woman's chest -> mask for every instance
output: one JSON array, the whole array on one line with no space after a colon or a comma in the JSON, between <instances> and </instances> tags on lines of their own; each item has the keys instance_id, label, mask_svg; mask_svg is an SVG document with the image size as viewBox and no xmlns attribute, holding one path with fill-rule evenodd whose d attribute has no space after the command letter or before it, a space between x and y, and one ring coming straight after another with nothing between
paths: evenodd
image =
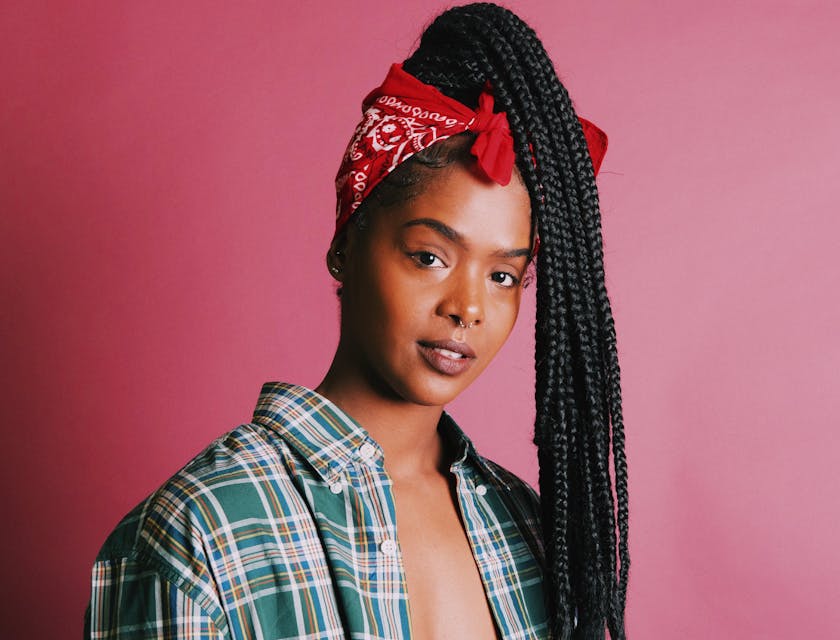
<instances>
[{"instance_id":1,"label":"woman's chest","mask_svg":"<svg viewBox=\"0 0 840 640\"><path fill-rule=\"evenodd\" d=\"M268 517L248 520L253 533L241 536L240 562L232 563L225 548L211 550L222 598L235 636L238 627L247 638L249 628L259 627L264 638L304 635L323 639L353 637L421 640L430 637L498 637L539 638L546 636L540 567L500 495L464 475L448 495L414 495L396 490L382 468L369 464L351 465L333 478L321 478L302 465L273 488L278 497L266 503Z\"/></svg>"},{"instance_id":2,"label":"woman's chest","mask_svg":"<svg viewBox=\"0 0 840 640\"><path fill-rule=\"evenodd\" d=\"M408 595L413 640L459 637L481 639L495 639L499 636L475 556L480 550L473 548L460 514L455 476L450 476L451 481L441 477L412 480L394 485L399 547Z\"/></svg>"}]
</instances>

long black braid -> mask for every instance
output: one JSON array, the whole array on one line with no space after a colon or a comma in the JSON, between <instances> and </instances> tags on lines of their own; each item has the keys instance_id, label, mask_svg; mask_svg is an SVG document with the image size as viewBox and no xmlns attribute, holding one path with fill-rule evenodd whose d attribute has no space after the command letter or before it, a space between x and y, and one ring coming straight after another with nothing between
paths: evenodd
<instances>
[{"instance_id":1,"label":"long black braid","mask_svg":"<svg viewBox=\"0 0 840 640\"><path fill-rule=\"evenodd\" d=\"M546 592L552 635L559 640L605 638L605 627L613 640L625 639L624 618L629 565L627 472L615 328L605 284L599 201L592 166L583 133L569 97L534 31L510 11L492 4L481 3L454 8L440 15L425 31L417 50L404 62L404 70L472 108L486 80L490 81L498 110L506 112L514 137L518 168L529 192L540 239L537 268L536 377L536 418L534 442L538 445L542 514L546 553ZM615 477L615 501L610 473L611 452Z\"/></svg>"}]
</instances>

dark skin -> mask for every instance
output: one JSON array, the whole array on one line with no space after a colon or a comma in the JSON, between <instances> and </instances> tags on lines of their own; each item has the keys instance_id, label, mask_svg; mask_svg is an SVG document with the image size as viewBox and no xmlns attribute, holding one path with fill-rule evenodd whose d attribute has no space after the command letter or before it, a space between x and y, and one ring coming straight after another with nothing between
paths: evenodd
<instances>
[{"instance_id":1,"label":"dark skin","mask_svg":"<svg viewBox=\"0 0 840 640\"><path fill-rule=\"evenodd\" d=\"M316 390L357 420L383 449L385 469L392 480L396 504L399 545L408 587L413 637L419 640L451 638L494 638L498 636L461 518L450 466L454 458L436 430L443 409L483 371L507 339L518 315L523 281L531 252L530 198L517 173L506 187L487 180L472 162L431 171L425 189L410 201L369 213L369 227L360 231L353 225L333 241L327 259L332 275L342 283L341 336L331 367Z\"/></svg>"}]
</instances>

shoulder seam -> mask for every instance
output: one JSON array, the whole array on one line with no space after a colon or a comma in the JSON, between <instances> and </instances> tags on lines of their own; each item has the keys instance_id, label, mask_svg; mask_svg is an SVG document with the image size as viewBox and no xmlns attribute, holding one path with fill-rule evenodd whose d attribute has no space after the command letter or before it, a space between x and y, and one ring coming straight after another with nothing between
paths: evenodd
<instances>
[{"instance_id":1,"label":"shoulder seam","mask_svg":"<svg viewBox=\"0 0 840 640\"><path fill-rule=\"evenodd\" d=\"M134 547L124 553L97 559L95 563L129 560L136 562L143 568L152 571L184 594L184 596L196 604L213 624L220 633L225 633L227 629L227 624L222 610L218 616L212 616L207 605L213 605L208 595L201 590L200 586L164 563L156 556ZM221 610L221 602L218 607Z\"/></svg>"}]
</instances>

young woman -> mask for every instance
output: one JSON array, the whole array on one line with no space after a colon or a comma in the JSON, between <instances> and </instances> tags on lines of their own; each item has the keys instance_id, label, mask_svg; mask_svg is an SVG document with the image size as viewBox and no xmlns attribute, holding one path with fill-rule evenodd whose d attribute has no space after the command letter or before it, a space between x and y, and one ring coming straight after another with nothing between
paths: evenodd
<instances>
[{"instance_id":1,"label":"young woman","mask_svg":"<svg viewBox=\"0 0 840 640\"><path fill-rule=\"evenodd\" d=\"M106 541L94 565L86 633L91 637L219 638L605 638L623 638L628 567L627 482L615 333L604 281L598 197L594 177L606 144L602 132L577 116L538 38L515 14L489 3L450 9L428 27L417 50L363 101L363 115L337 176L338 218L326 265L340 285L341 332L333 363L316 390L274 382L264 385L253 419L213 443L126 517ZM541 501L527 484L481 456L443 408L480 374L506 340L517 316L522 289L534 262L537 279L536 392ZM614 461L615 489L611 481L610 453Z\"/></svg>"}]
</instances>

